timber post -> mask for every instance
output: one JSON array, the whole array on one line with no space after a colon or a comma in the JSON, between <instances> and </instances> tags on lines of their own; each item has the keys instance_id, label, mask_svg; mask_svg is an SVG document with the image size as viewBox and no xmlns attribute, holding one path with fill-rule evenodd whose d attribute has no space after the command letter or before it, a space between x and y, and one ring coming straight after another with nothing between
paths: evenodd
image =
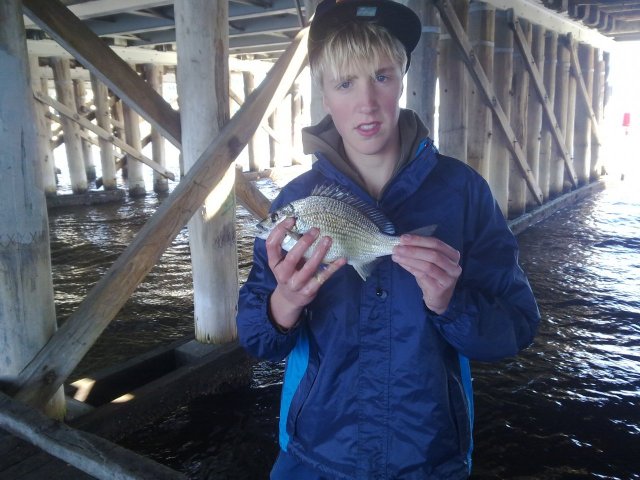
<instances>
[{"instance_id":1,"label":"timber post","mask_svg":"<svg viewBox=\"0 0 640 480\"><path fill-rule=\"evenodd\" d=\"M126 143L132 147L135 151L140 152L142 148L140 132L140 117L136 111L130 106L123 102L123 114ZM126 158L127 166L127 184L129 197L144 197L146 194L146 188L143 173L143 167L142 163L136 161L128 154ZM135 72L135 64L130 66Z\"/></svg>"},{"instance_id":2,"label":"timber post","mask_svg":"<svg viewBox=\"0 0 640 480\"><path fill-rule=\"evenodd\" d=\"M535 80L529 83L529 100L527 116L527 130L526 151L532 171L534 177L540 186L540 153L542 134L542 129L543 109L541 101L538 97L535 85L534 85ZM544 57L545 47L545 30L539 25L534 25L533 28L531 52L533 62L538 69L540 75L540 79L544 78L544 73L545 61ZM530 193L527 196L527 208L535 207L536 202Z\"/></svg>"},{"instance_id":3,"label":"timber post","mask_svg":"<svg viewBox=\"0 0 640 480\"><path fill-rule=\"evenodd\" d=\"M13 381L56 331L56 319L49 243L48 220L45 197L42 188L36 127L36 113L30 80L29 65L20 0L7 0L0 3L0 70L12 73L0 76L0 126L0 169L5 175L3 188L0 188L0 288L0 377L1 383ZM39 405L52 417L63 418L65 410L63 390L57 386L48 395L49 402Z\"/></svg>"},{"instance_id":4,"label":"timber post","mask_svg":"<svg viewBox=\"0 0 640 480\"><path fill-rule=\"evenodd\" d=\"M429 129L432 136L435 132L436 93L438 74L438 48L441 29L437 10L435 6L429 2L422 0L409 0L407 4L419 17L423 26L420 40L411 55L411 64L407 76L407 87L406 102L407 108L414 110Z\"/></svg>"},{"instance_id":5,"label":"timber post","mask_svg":"<svg viewBox=\"0 0 640 480\"><path fill-rule=\"evenodd\" d=\"M539 183L545 200L548 200L550 196L550 187L552 155L555 150L552 137L552 130L557 126L550 124L548 117L543 123L540 152L539 172ZM555 102L556 83L557 61L558 36L556 32L551 31L547 31L545 35L545 52L544 75L544 84L549 104L553 106Z\"/></svg>"},{"instance_id":6,"label":"timber post","mask_svg":"<svg viewBox=\"0 0 640 480\"><path fill-rule=\"evenodd\" d=\"M530 50L522 51L514 49L513 61L512 102L512 108L511 123L517 140L520 144L523 151L527 152L527 143L529 91L529 73L526 66L526 56L530 55ZM513 219L525 213L526 209L527 190L526 183L515 162L509 161L508 190L508 218ZM531 45L533 30L529 21L519 21L527 41L527 45Z\"/></svg>"},{"instance_id":7,"label":"timber post","mask_svg":"<svg viewBox=\"0 0 640 480\"><path fill-rule=\"evenodd\" d=\"M248 155L249 171L254 172L259 172L265 168L260 158L257 147L256 135L250 140L247 148L248 150ZM255 78L253 73L249 71L242 71L244 96L245 100L255 88Z\"/></svg>"},{"instance_id":8,"label":"timber post","mask_svg":"<svg viewBox=\"0 0 640 480\"><path fill-rule=\"evenodd\" d=\"M96 171L95 164L93 160L93 156L91 144L85 136L85 132L80 126L81 139L81 143L83 155L83 159L87 180L91 182L96 180ZM86 93L85 82L81 79L73 79L74 96L76 104L76 110L78 115L84 117L90 112L86 104Z\"/></svg>"},{"instance_id":9,"label":"timber post","mask_svg":"<svg viewBox=\"0 0 640 480\"><path fill-rule=\"evenodd\" d=\"M490 177L491 157L491 149L493 133L493 115L477 85L473 84L469 86L469 128L468 163L488 181ZM485 3L470 3L469 14L469 37L475 57L485 72L489 81L493 83L494 60L495 8Z\"/></svg>"},{"instance_id":10,"label":"timber post","mask_svg":"<svg viewBox=\"0 0 640 480\"><path fill-rule=\"evenodd\" d=\"M152 126L151 128L152 160L162 167L166 167L166 153L164 139L159 131L156 127ZM145 79L153 89L161 95L163 92L163 67L153 64L144 64L143 66ZM168 179L154 170L153 175L153 191L157 193L165 193L169 191Z\"/></svg>"},{"instance_id":11,"label":"timber post","mask_svg":"<svg viewBox=\"0 0 640 480\"><path fill-rule=\"evenodd\" d=\"M96 108L96 121L98 126L108 132L112 132L109 108L108 88L93 74L90 75L94 100L94 104ZM116 169L113 145L109 140L99 137L100 157L102 176L102 186L105 191L117 190Z\"/></svg>"},{"instance_id":12,"label":"timber post","mask_svg":"<svg viewBox=\"0 0 640 480\"><path fill-rule=\"evenodd\" d=\"M606 78L604 61L603 57L603 53L601 49L594 49L594 77L592 106L597 120L600 122L604 115L604 100L606 88L605 78ZM600 146L592 131L591 150L590 175L590 180L595 180L599 178L601 172L600 151Z\"/></svg>"},{"instance_id":13,"label":"timber post","mask_svg":"<svg viewBox=\"0 0 640 480\"><path fill-rule=\"evenodd\" d=\"M574 143L574 160L579 183L581 185L586 185L589 181L590 160L591 156L592 121L587 106L583 101L576 104L576 119ZM580 44L578 48L579 61L587 95L590 107L593 97L594 75L594 52L592 47L586 44Z\"/></svg>"},{"instance_id":14,"label":"timber post","mask_svg":"<svg viewBox=\"0 0 640 480\"><path fill-rule=\"evenodd\" d=\"M459 50L451 36L448 32L443 32L440 36L440 51L438 67L440 103L439 126L439 148L442 153L456 158L467 163L467 136L468 130L467 91L468 75ZM464 31L467 27L468 13L468 0L451 0L450 3Z\"/></svg>"},{"instance_id":15,"label":"timber post","mask_svg":"<svg viewBox=\"0 0 640 480\"><path fill-rule=\"evenodd\" d=\"M227 58L228 54L228 2L211 2L207 0L177 0L175 4L178 59L178 87L181 111L182 149L186 172L190 171L206 149L211 139L216 137L229 120L229 74ZM196 340L205 343L226 343L237 337L235 321L238 293L238 263L235 228L236 210L234 187L236 168L231 162L226 167L221 179L215 184L202 205L189 221L189 237L193 276L195 326Z\"/></svg>"},{"instance_id":16,"label":"timber post","mask_svg":"<svg viewBox=\"0 0 640 480\"><path fill-rule=\"evenodd\" d=\"M51 134L51 127L46 115L47 111L47 107L36 101L35 110L35 117L37 132L38 160L41 170L40 175L44 192L47 197L52 197L57 195L57 189L54 158L50 140ZM34 92L41 92L46 94L46 81L41 81L40 75L39 58L31 55L29 59L30 67L30 71L31 87Z\"/></svg>"},{"instance_id":17,"label":"timber post","mask_svg":"<svg viewBox=\"0 0 640 480\"><path fill-rule=\"evenodd\" d=\"M88 188L88 184L83 155L80 132L80 128L77 123L70 119L64 117L61 119L64 135L64 141L68 165L72 191L76 194L82 194L87 192ZM73 88L70 73L69 60L61 57L52 57L50 60L54 75L54 81L56 89L56 93L58 101L74 111L76 107Z\"/></svg>"},{"instance_id":18,"label":"timber post","mask_svg":"<svg viewBox=\"0 0 640 480\"><path fill-rule=\"evenodd\" d=\"M511 88L513 72L513 34L508 24L506 11L497 11L495 21L494 77L495 92L497 102L501 105L507 120L510 121L512 106ZM506 219L508 214L509 176L511 159L511 155L508 143L512 140L501 134L492 135L492 145L491 149L493 162L491 167L490 184L493 194Z\"/></svg>"},{"instance_id":19,"label":"timber post","mask_svg":"<svg viewBox=\"0 0 640 480\"><path fill-rule=\"evenodd\" d=\"M563 38L558 44L556 91L554 101L554 112L561 132L565 140L564 148L569 148L566 141L568 128L567 124L568 116L569 88L570 64L570 52ZM561 145L555 145L553 151L554 153L551 161L550 174L550 197L554 198L562 194L564 189L564 178L565 165L560 152Z\"/></svg>"}]
</instances>

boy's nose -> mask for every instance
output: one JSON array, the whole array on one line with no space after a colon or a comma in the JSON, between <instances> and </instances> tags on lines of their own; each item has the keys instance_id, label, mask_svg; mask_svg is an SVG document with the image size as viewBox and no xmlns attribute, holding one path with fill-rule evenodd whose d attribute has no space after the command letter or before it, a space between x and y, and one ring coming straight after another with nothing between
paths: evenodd
<instances>
[{"instance_id":1,"label":"boy's nose","mask_svg":"<svg viewBox=\"0 0 640 480\"><path fill-rule=\"evenodd\" d=\"M375 110L377 107L377 97L373 85L367 83L367 84L363 86L360 96L359 106L362 111L367 112Z\"/></svg>"}]
</instances>

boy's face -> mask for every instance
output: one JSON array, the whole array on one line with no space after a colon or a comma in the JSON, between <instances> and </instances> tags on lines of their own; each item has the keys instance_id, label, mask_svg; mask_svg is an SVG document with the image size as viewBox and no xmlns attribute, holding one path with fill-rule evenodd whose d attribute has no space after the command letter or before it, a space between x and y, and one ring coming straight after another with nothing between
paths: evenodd
<instances>
[{"instance_id":1,"label":"boy's face","mask_svg":"<svg viewBox=\"0 0 640 480\"><path fill-rule=\"evenodd\" d=\"M352 161L372 156L396 155L399 146L398 121L400 109L399 102L403 89L403 74L401 68L389 58L383 58L375 69L373 76L369 69L350 71L339 78L332 78L329 72L323 78L323 102L326 110L330 114L337 129L343 140L346 152Z\"/></svg>"}]
</instances>

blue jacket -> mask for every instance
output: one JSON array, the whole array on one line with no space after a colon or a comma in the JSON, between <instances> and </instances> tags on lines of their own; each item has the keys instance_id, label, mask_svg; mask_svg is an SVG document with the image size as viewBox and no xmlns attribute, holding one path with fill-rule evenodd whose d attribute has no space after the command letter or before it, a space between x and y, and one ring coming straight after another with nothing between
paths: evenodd
<instances>
[{"instance_id":1,"label":"blue jacket","mask_svg":"<svg viewBox=\"0 0 640 480\"><path fill-rule=\"evenodd\" d=\"M343 267L324 284L296 329L284 334L275 329L267 315L267 301L276 284L268 266L264 241L256 239L253 269L241 290L237 324L241 343L254 356L275 361L287 358L281 404L280 447L293 457L333 479L423 479L467 478L471 464L473 406L469 360L494 360L515 354L531 343L539 321L538 309L526 277L518 264L518 246L484 179L464 163L439 154L429 138L420 147L415 158L396 175L377 204L401 234L432 224L437 224L436 236L461 252L462 273L447 311L439 316L424 306L421 292L413 276L385 256L365 283L350 266ZM287 184L273 204L274 209L309 194L317 184L339 183L373 205L376 201L319 154L311 170Z\"/></svg>"}]
</instances>

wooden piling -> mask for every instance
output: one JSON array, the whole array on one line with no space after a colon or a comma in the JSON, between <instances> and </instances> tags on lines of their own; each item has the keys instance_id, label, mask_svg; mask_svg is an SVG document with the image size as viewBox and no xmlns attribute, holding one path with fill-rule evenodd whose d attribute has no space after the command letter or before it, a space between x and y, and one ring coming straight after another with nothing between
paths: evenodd
<instances>
[{"instance_id":1,"label":"wooden piling","mask_svg":"<svg viewBox=\"0 0 640 480\"><path fill-rule=\"evenodd\" d=\"M420 18L422 25L422 34L420 40L411 55L411 64L407 76L407 85L406 102L407 108L414 110L429 129L433 136L435 132L436 91L438 72L438 48L441 29L437 10L432 3L421 0L409 0L407 4Z\"/></svg>"},{"instance_id":2,"label":"wooden piling","mask_svg":"<svg viewBox=\"0 0 640 480\"><path fill-rule=\"evenodd\" d=\"M540 153L542 133L542 128L543 108L534 85L530 81L529 90L529 101L528 106L526 152L533 175L540 186ZM540 78L544 78L544 72L545 60L544 56L545 46L545 29L539 25L533 25L532 46L532 58L540 74ZM527 208L537 205L536 201L529 192L527 196Z\"/></svg>"},{"instance_id":3,"label":"wooden piling","mask_svg":"<svg viewBox=\"0 0 640 480\"><path fill-rule=\"evenodd\" d=\"M548 120L544 119L543 123L539 162L539 184L545 200L549 199L550 193L551 160L553 151L554 151L552 134L551 129L555 127L549 124ZM554 105L555 99L556 83L557 61L558 36L555 31L547 31L545 36L544 84L550 105Z\"/></svg>"},{"instance_id":4,"label":"wooden piling","mask_svg":"<svg viewBox=\"0 0 640 480\"><path fill-rule=\"evenodd\" d=\"M40 174L42 185L45 195L51 197L57 195L57 189L54 158L51 146L51 129L49 121L46 117L47 109L43 104L36 102L35 107L35 122L37 137L37 157L40 168ZM42 91L43 84L39 75L40 70L38 57L32 56L29 58L30 70L31 89L36 92Z\"/></svg>"},{"instance_id":5,"label":"wooden piling","mask_svg":"<svg viewBox=\"0 0 640 480\"><path fill-rule=\"evenodd\" d=\"M151 126L152 159L162 167L166 167L166 156L164 140L159 130L153 126ZM145 79L155 91L162 95L163 87L163 67L155 64L145 64L143 66ZM165 193L169 191L168 179L154 170L153 175L153 190L157 193Z\"/></svg>"},{"instance_id":6,"label":"wooden piling","mask_svg":"<svg viewBox=\"0 0 640 480\"><path fill-rule=\"evenodd\" d=\"M93 74L91 74L91 81L94 100L94 104L96 108L96 119L97 125L108 132L112 132L110 118L109 107L108 88ZM116 169L113 146L110 141L99 137L100 157L102 176L102 186L105 191L117 190Z\"/></svg>"},{"instance_id":7,"label":"wooden piling","mask_svg":"<svg viewBox=\"0 0 640 480\"><path fill-rule=\"evenodd\" d=\"M140 133L140 118L136 111L126 104L123 104L124 129L125 131L126 143L138 152L142 149ZM143 175L142 164L136 161L129 155L127 155L127 187L129 196L134 197L144 197L146 194L146 188Z\"/></svg>"},{"instance_id":8,"label":"wooden piling","mask_svg":"<svg viewBox=\"0 0 640 480\"><path fill-rule=\"evenodd\" d=\"M37 121L29 73L29 66L21 4L19 0L0 1L0 18L2 22L0 34L0 70L11 75L0 75L0 126L0 143L2 150L0 157L0 169L3 173L3 186L0 190L0 297L0 370L3 383L14 380L56 331L56 320L49 245L48 222L45 197L41 187L41 165L38 161ZM56 388L49 394L50 402L44 406L45 413L57 418L64 417L65 403L62 389Z\"/></svg>"},{"instance_id":9,"label":"wooden piling","mask_svg":"<svg viewBox=\"0 0 640 480\"><path fill-rule=\"evenodd\" d=\"M86 193L88 189L88 182L84 162L81 142L80 127L73 120L66 118L61 119L64 133L64 141L71 184L72 191L76 194ZM61 57L52 57L50 61L53 71L57 97L58 101L70 108L75 110L75 103L73 87L70 74L69 60Z\"/></svg>"},{"instance_id":10,"label":"wooden piling","mask_svg":"<svg viewBox=\"0 0 640 480\"><path fill-rule=\"evenodd\" d=\"M96 171L91 144L89 140L85 138L88 134L80 127L81 139L81 143L87 180L91 182L96 180ZM85 82L80 79L72 79L74 91L74 96L76 104L76 110L79 116L86 116L89 112L87 105Z\"/></svg>"},{"instance_id":11,"label":"wooden piling","mask_svg":"<svg viewBox=\"0 0 640 480\"><path fill-rule=\"evenodd\" d=\"M440 106L439 111L439 148L442 153L456 158L466 163L467 159L468 131L467 91L468 75L459 50L449 33L443 31L440 36L440 52L438 65ZM468 0L454 0L449 2L455 11L462 28L466 31L468 20Z\"/></svg>"},{"instance_id":12,"label":"wooden piling","mask_svg":"<svg viewBox=\"0 0 640 480\"><path fill-rule=\"evenodd\" d=\"M249 171L258 172L266 168L267 167L261 163L263 163L257 147L257 140L255 135L250 141L247 147L248 151ZM242 71L244 96L245 100L255 88L255 78L253 73L249 71Z\"/></svg>"},{"instance_id":13,"label":"wooden piling","mask_svg":"<svg viewBox=\"0 0 640 480\"><path fill-rule=\"evenodd\" d=\"M494 77L494 82L496 98L501 105L508 120L511 116L512 95L511 91L513 72L513 34L507 22L507 16L505 11L497 11L495 21ZM508 211L509 177L511 158L510 150L507 144L510 140L503 135L493 135L491 150L492 161L490 179L490 183L494 196L506 218Z\"/></svg>"},{"instance_id":14,"label":"wooden piling","mask_svg":"<svg viewBox=\"0 0 640 480\"><path fill-rule=\"evenodd\" d=\"M211 2L207 0L179 0L175 2L178 57L178 88L181 104L182 142L185 167L188 172L211 142L229 120L228 25L228 2ZM233 340L236 335L235 319L238 293L238 262L235 231L236 207L234 191L235 165L229 164L219 182L207 197L202 207L189 221L189 232L193 274L195 322L195 334L198 341L206 343L223 343Z\"/></svg>"},{"instance_id":15,"label":"wooden piling","mask_svg":"<svg viewBox=\"0 0 640 480\"><path fill-rule=\"evenodd\" d=\"M605 82L605 66L603 56L603 51L600 49L594 49L594 71L593 100L592 107L599 122L602 120L604 112L604 100L606 87ZM593 181L599 178L601 171L601 164L599 156L600 152L600 145L597 139L592 134L591 143L590 179Z\"/></svg>"},{"instance_id":16,"label":"wooden piling","mask_svg":"<svg viewBox=\"0 0 640 480\"><path fill-rule=\"evenodd\" d=\"M482 94L476 84L469 84L469 128L468 163L488 181L490 177L493 115ZM470 4L469 13L469 35L475 57L486 73L489 81L493 82L494 56L495 16L495 9L487 4L474 2Z\"/></svg>"},{"instance_id":17,"label":"wooden piling","mask_svg":"<svg viewBox=\"0 0 640 480\"><path fill-rule=\"evenodd\" d=\"M520 144L523 151L527 151L527 126L529 97L529 75L523 55L518 49L514 49L513 64L513 73L512 90L513 88L511 123L517 140ZM513 219L525 213L526 209L527 188L525 180L521 174L516 162L511 161L509 165L508 196L508 218ZM529 22L520 20L520 25L523 29L527 44L531 46L533 30ZM530 51L523 54L530 55Z\"/></svg>"},{"instance_id":18,"label":"wooden piling","mask_svg":"<svg viewBox=\"0 0 640 480\"><path fill-rule=\"evenodd\" d=\"M291 119L290 130L293 154L292 164L302 164L298 159L302 154L303 150L301 134L301 130L304 126L302 117L303 109L303 98L299 84L297 81L293 83L291 91Z\"/></svg>"},{"instance_id":19,"label":"wooden piling","mask_svg":"<svg viewBox=\"0 0 640 480\"><path fill-rule=\"evenodd\" d=\"M558 53L556 69L556 89L554 101L554 112L561 131L565 139L565 149L567 145L566 144L568 112L570 64L570 53L564 40L558 42ZM552 155L550 165L550 175L549 194L552 199L563 193L564 185L564 175L565 165L557 145L552 150Z\"/></svg>"},{"instance_id":20,"label":"wooden piling","mask_svg":"<svg viewBox=\"0 0 640 480\"><path fill-rule=\"evenodd\" d=\"M310 122L312 125L321 121L326 115L322 100L322 91L319 85L312 85L309 104L310 104ZM304 0L306 15L306 21L309 22L315 12L317 6L320 2L320 0Z\"/></svg>"},{"instance_id":21,"label":"wooden piling","mask_svg":"<svg viewBox=\"0 0 640 480\"><path fill-rule=\"evenodd\" d=\"M572 41L569 37L566 41L566 47L569 52L569 61L570 69L567 99L567 114L566 125L565 142L567 150L570 154L571 162L574 163L574 147L575 127L576 111L577 89L577 83L575 75L571 74L571 50L573 47ZM568 177L565 176L563 183L563 191L571 189L571 186Z\"/></svg>"},{"instance_id":22,"label":"wooden piling","mask_svg":"<svg viewBox=\"0 0 640 480\"><path fill-rule=\"evenodd\" d=\"M589 182L589 175L591 155L591 120L589 112L584 102L577 102L576 107L576 117L574 143L574 162L579 184L583 185ZM581 70L587 92L590 97L591 103L593 98L594 74L594 52L592 47L586 44L580 44L578 48L578 53Z\"/></svg>"}]
</instances>

